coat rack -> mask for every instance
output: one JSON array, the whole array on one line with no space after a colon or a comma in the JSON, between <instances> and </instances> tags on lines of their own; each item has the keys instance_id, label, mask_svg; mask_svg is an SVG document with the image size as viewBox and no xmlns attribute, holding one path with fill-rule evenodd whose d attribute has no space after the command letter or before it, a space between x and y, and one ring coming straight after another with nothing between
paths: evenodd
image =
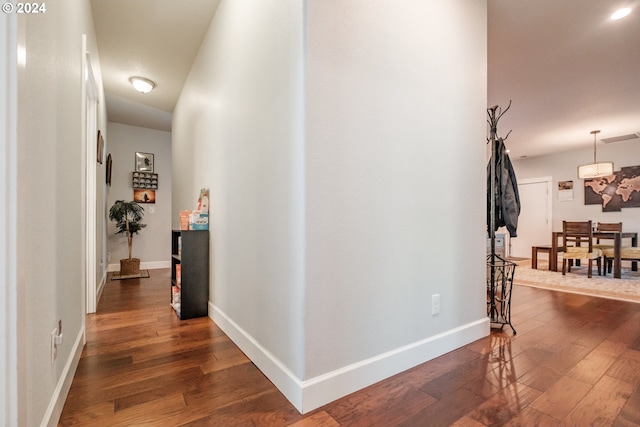
<instances>
[{"instance_id":1,"label":"coat rack","mask_svg":"<svg viewBox=\"0 0 640 427\"><path fill-rule=\"evenodd\" d=\"M514 334L518 333L511 323L510 315L512 286L516 264L497 255L495 249L495 232L498 222L496 196L497 188L496 183L498 171L498 166L504 167L504 161L499 160L499 146L503 145L511 131L503 138L497 137L497 126L499 119L510 109L511 101L503 112L497 105L487 109L489 119L490 135L487 142L491 144L492 151L489 169L489 178L490 182L488 187L489 195L489 218L488 231L490 242L490 253L487 257L487 313L491 323L500 324L502 329L506 323L510 326Z\"/></svg>"}]
</instances>

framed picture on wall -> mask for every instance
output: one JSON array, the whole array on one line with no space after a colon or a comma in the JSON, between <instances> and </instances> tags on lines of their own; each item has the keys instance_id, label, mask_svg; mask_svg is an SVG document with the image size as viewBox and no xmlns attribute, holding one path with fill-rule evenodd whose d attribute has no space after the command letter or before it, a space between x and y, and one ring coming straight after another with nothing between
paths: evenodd
<instances>
[{"instance_id":1,"label":"framed picture on wall","mask_svg":"<svg viewBox=\"0 0 640 427\"><path fill-rule=\"evenodd\" d=\"M101 164L103 163L103 159L104 141L102 135L100 131L98 131L97 138L97 161L100 165Z\"/></svg>"},{"instance_id":2,"label":"framed picture on wall","mask_svg":"<svg viewBox=\"0 0 640 427\"><path fill-rule=\"evenodd\" d=\"M148 153L136 152L135 157L135 172L154 172L154 154Z\"/></svg>"},{"instance_id":3,"label":"framed picture on wall","mask_svg":"<svg viewBox=\"0 0 640 427\"><path fill-rule=\"evenodd\" d=\"M110 153L109 153L107 157L106 164L106 184L110 186L111 185L112 167L112 157Z\"/></svg>"},{"instance_id":4,"label":"framed picture on wall","mask_svg":"<svg viewBox=\"0 0 640 427\"><path fill-rule=\"evenodd\" d=\"M155 190L148 190L134 189L134 201L138 203L155 203L156 201L156 194Z\"/></svg>"}]
</instances>

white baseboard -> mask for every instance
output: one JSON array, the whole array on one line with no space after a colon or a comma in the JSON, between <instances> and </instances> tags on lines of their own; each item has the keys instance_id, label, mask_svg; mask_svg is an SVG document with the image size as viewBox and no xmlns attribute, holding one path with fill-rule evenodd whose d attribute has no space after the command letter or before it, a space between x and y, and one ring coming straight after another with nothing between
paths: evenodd
<instances>
[{"instance_id":1,"label":"white baseboard","mask_svg":"<svg viewBox=\"0 0 640 427\"><path fill-rule=\"evenodd\" d=\"M304 381L296 377L291 371L227 316L210 302L209 312L212 319L301 413L306 413L363 388L435 358L488 335L490 331L489 318L483 318L459 327L336 370Z\"/></svg>"},{"instance_id":2,"label":"white baseboard","mask_svg":"<svg viewBox=\"0 0 640 427\"><path fill-rule=\"evenodd\" d=\"M171 268L171 261L156 261L154 262L141 262L140 267L142 269L158 269ZM109 272L115 272L120 271L120 266L119 262L116 264L109 264L107 270Z\"/></svg>"},{"instance_id":3,"label":"white baseboard","mask_svg":"<svg viewBox=\"0 0 640 427\"><path fill-rule=\"evenodd\" d=\"M490 331L490 323L487 317L465 325L393 350L308 380L303 381L303 405L301 413L305 413L373 384L433 359L488 335Z\"/></svg>"},{"instance_id":4,"label":"white baseboard","mask_svg":"<svg viewBox=\"0 0 640 427\"><path fill-rule=\"evenodd\" d=\"M141 268L144 269L160 269L171 268L171 261L156 261L154 262L141 262Z\"/></svg>"},{"instance_id":5,"label":"white baseboard","mask_svg":"<svg viewBox=\"0 0 640 427\"><path fill-rule=\"evenodd\" d=\"M98 288L96 292L96 306L100 299L103 291L106 284L107 272L108 271L105 271L98 286Z\"/></svg>"},{"instance_id":6,"label":"white baseboard","mask_svg":"<svg viewBox=\"0 0 640 427\"><path fill-rule=\"evenodd\" d=\"M209 301L209 316L225 333L265 375L296 408L300 413L302 406L302 381L296 377L293 373L251 336L234 322L223 312Z\"/></svg>"},{"instance_id":7,"label":"white baseboard","mask_svg":"<svg viewBox=\"0 0 640 427\"><path fill-rule=\"evenodd\" d=\"M83 326L76 339L68 360L67 360L46 412L41 423L41 427L56 427L59 420L80 359L85 342L85 330Z\"/></svg>"}]
</instances>

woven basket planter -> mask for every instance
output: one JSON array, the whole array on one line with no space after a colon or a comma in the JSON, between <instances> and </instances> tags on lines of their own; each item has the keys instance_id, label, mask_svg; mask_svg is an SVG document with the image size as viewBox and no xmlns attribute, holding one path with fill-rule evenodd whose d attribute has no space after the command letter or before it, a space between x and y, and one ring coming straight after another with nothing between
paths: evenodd
<instances>
[{"instance_id":1,"label":"woven basket planter","mask_svg":"<svg viewBox=\"0 0 640 427\"><path fill-rule=\"evenodd\" d=\"M129 259L120 259L120 275L131 275L140 273L140 259L136 258Z\"/></svg>"}]
</instances>

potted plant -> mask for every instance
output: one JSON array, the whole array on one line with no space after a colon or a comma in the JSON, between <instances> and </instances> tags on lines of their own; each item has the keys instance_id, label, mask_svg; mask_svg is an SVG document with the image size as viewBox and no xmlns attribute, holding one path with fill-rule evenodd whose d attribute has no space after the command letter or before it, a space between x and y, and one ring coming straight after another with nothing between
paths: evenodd
<instances>
[{"instance_id":1,"label":"potted plant","mask_svg":"<svg viewBox=\"0 0 640 427\"><path fill-rule=\"evenodd\" d=\"M109 210L109 219L115 222L118 229L117 234L121 233L127 235L129 258L120 260L120 275L127 275L138 274L140 271L140 258L132 258L132 245L133 235L137 233L147 225L140 222L144 215L144 209L137 203L133 201L127 202L123 200L117 200Z\"/></svg>"}]
</instances>

